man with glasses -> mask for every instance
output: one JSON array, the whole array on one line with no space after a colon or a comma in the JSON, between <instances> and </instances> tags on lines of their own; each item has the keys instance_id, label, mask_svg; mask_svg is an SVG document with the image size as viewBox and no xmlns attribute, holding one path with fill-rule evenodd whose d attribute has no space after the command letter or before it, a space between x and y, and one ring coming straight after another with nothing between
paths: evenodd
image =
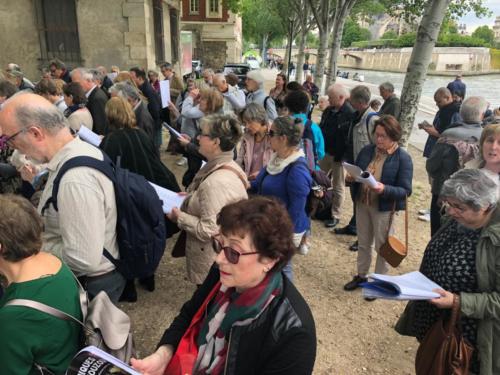
<instances>
[{"instance_id":1,"label":"man with glasses","mask_svg":"<svg viewBox=\"0 0 500 375\"><path fill-rule=\"evenodd\" d=\"M0 114L0 134L4 136L8 145L18 150L29 158L40 163L48 163L47 168L49 172L47 184L42 194L38 210L42 215L44 223L43 244L42 249L61 257L83 283L92 299L101 290L106 291L112 301L117 302L125 284L124 278L115 270L115 266L103 256L103 249L107 249L114 258L119 258L116 231L117 210L113 183L106 176L94 169L86 167L80 167L68 170L61 180L57 197L57 211L52 204L45 205L51 196L55 178L65 162L74 157L85 155L103 161L103 155L100 150L72 136L67 121L62 113L48 101L40 96L32 94L20 94L6 101Z\"/></svg>"}]
</instances>

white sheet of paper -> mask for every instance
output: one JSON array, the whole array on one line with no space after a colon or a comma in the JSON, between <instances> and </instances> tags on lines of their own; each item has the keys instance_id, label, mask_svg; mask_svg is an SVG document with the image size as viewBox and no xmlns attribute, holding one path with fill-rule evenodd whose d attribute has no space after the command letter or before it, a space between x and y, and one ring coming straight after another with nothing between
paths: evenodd
<instances>
[{"instance_id":1,"label":"white sheet of paper","mask_svg":"<svg viewBox=\"0 0 500 375\"><path fill-rule=\"evenodd\" d=\"M149 182L154 188L163 204L163 213L168 214L171 212L172 208L176 207L180 208L182 204L186 197L186 195L180 195L177 193L164 188L157 185L153 183Z\"/></svg>"},{"instance_id":2,"label":"white sheet of paper","mask_svg":"<svg viewBox=\"0 0 500 375\"><path fill-rule=\"evenodd\" d=\"M439 285L434 282L418 271L414 271L406 274L395 276L376 274L369 275L368 277L374 280L387 281L397 286L401 293L396 296L390 296L375 290L363 288L363 296L386 299L401 300L427 300L440 297L438 293L433 292L434 289L442 289Z\"/></svg>"},{"instance_id":3,"label":"white sheet of paper","mask_svg":"<svg viewBox=\"0 0 500 375\"><path fill-rule=\"evenodd\" d=\"M369 185L369 186L373 187L377 186L377 182L373 175L368 172L365 172L361 170L362 169L357 166L344 162L342 163L347 172L358 182ZM365 174L369 174L365 177L363 175Z\"/></svg>"},{"instance_id":4,"label":"white sheet of paper","mask_svg":"<svg viewBox=\"0 0 500 375\"><path fill-rule=\"evenodd\" d=\"M175 129L169 125L167 123L163 122L163 126L173 134L177 137L182 137L181 133L180 133Z\"/></svg>"},{"instance_id":5,"label":"white sheet of paper","mask_svg":"<svg viewBox=\"0 0 500 375\"><path fill-rule=\"evenodd\" d=\"M160 83L160 92L162 105L162 109L168 107L168 105L171 99L170 96L170 84L169 80L161 80Z\"/></svg>"},{"instance_id":6,"label":"white sheet of paper","mask_svg":"<svg viewBox=\"0 0 500 375\"><path fill-rule=\"evenodd\" d=\"M376 187L377 185L377 181L371 173L367 172L363 172L361 176L359 177L358 181L362 183L366 184L372 187Z\"/></svg>"},{"instance_id":7,"label":"white sheet of paper","mask_svg":"<svg viewBox=\"0 0 500 375\"><path fill-rule=\"evenodd\" d=\"M101 144L101 139L99 135L93 132L85 126L82 124L77 134L81 139L97 147Z\"/></svg>"}]
</instances>

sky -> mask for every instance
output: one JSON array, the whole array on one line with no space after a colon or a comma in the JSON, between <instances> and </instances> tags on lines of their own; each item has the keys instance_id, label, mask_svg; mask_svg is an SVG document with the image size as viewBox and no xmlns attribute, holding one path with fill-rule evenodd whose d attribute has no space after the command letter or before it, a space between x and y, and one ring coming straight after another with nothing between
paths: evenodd
<instances>
[{"instance_id":1,"label":"sky","mask_svg":"<svg viewBox=\"0 0 500 375\"><path fill-rule=\"evenodd\" d=\"M485 25L492 27L494 23L496 16L500 16L500 0L484 0L484 5L492 11L491 17L479 18L476 17L475 14L471 13L461 18L458 22L459 24L464 23L467 25L467 32L473 32L477 27Z\"/></svg>"}]
</instances>

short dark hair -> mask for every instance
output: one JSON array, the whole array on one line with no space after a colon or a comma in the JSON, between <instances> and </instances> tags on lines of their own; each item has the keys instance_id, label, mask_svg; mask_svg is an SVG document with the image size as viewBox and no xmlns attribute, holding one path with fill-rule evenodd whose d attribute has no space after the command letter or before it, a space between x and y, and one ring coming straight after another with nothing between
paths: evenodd
<instances>
[{"instance_id":1,"label":"short dark hair","mask_svg":"<svg viewBox=\"0 0 500 375\"><path fill-rule=\"evenodd\" d=\"M168 62L164 62L160 67L160 69L168 69L173 70L173 68L172 64Z\"/></svg>"},{"instance_id":2,"label":"short dark hair","mask_svg":"<svg viewBox=\"0 0 500 375\"><path fill-rule=\"evenodd\" d=\"M232 73L229 73L225 76L226 80L227 83L232 86L235 86L239 83L239 79L237 75L231 72Z\"/></svg>"},{"instance_id":3,"label":"short dark hair","mask_svg":"<svg viewBox=\"0 0 500 375\"><path fill-rule=\"evenodd\" d=\"M63 87L63 93L67 96L71 96L73 101L73 104L86 104L87 102L87 98L85 94L85 92L80 84L76 82L72 82L67 84Z\"/></svg>"},{"instance_id":4,"label":"short dark hair","mask_svg":"<svg viewBox=\"0 0 500 375\"><path fill-rule=\"evenodd\" d=\"M0 256L7 261L12 262L17 262L36 254L40 251L42 244L42 234L43 226L42 221L34 206L27 200L17 195L10 194L0 195L0 243L1 245Z\"/></svg>"},{"instance_id":5,"label":"short dark hair","mask_svg":"<svg viewBox=\"0 0 500 375\"><path fill-rule=\"evenodd\" d=\"M291 113L307 113L308 107L310 103L309 96L305 92L301 90L291 91L285 96L284 103Z\"/></svg>"},{"instance_id":6,"label":"short dark hair","mask_svg":"<svg viewBox=\"0 0 500 375\"><path fill-rule=\"evenodd\" d=\"M9 81L5 80L0 80L0 96L4 96L8 99L9 98L19 91L18 87Z\"/></svg>"},{"instance_id":7,"label":"short dark hair","mask_svg":"<svg viewBox=\"0 0 500 375\"><path fill-rule=\"evenodd\" d=\"M358 85L351 89L350 96L350 101L363 104L368 105L370 101L371 95L370 89L366 86L362 85Z\"/></svg>"},{"instance_id":8,"label":"short dark hair","mask_svg":"<svg viewBox=\"0 0 500 375\"><path fill-rule=\"evenodd\" d=\"M40 80L37 84L35 88L36 93L41 95L45 94L52 95L58 95L58 92L57 87L55 83L52 79L48 78L45 78Z\"/></svg>"},{"instance_id":9,"label":"short dark hair","mask_svg":"<svg viewBox=\"0 0 500 375\"><path fill-rule=\"evenodd\" d=\"M299 83L295 81L292 81L285 85L287 86L286 87L287 91L299 91L304 90L303 86Z\"/></svg>"},{"instance_id":10,"label":"short dark hair","mask_svg":"<svg viewBox=\"0 0 500 375\"><path fill-rule=\"evenodd\" d=\"M383 115L375 121L374 126L374 133L377 126L383 127L386 133L392 141L397 142L401 139L402 135L402 129L399 123L395 117L391 115Z\"/></svg>"},{"instance_id":11,"label":"short dark hair","mask_svg":"<svg viewBox=\"0 0 500 375\"><path fill-rule=\"evenodd\" d=\"M138 67L134 67L129 70L130 72L135 72L136 77L141 78L144 80L146 80L146 74L144 70Z\"/></svg>"},{"instance_id":12,"label":"short dark hair","mask_svg":"<svg viewBox=\"0 0 500 375\"><path fill-rule=\"evenodd\" d=\"M55 66L56 70L57 69L65 70L66 69L66 65L60 60L58 59L54 59L50 61L49 66Z\"/></svg>"},{"instance_id":13,"label":"short dark hair","mask_svg":"<svg viewBox=\"0 0 500 375\"><path fill-rule=\"evenodd\" d=\"M274 260L278 260L272 270L274 272L279 272L287 264L294 254L296 249L292 241L293 231L293 226L288 213L284 206L278 200L271 198L258 196L247 200L242 200L238 202L227 205L221 209L217 219L217 223L222 234L233 234L243 236L248 233L252 239L254 245L260 256L267 257Z\"/></svg>"}]
</instances>

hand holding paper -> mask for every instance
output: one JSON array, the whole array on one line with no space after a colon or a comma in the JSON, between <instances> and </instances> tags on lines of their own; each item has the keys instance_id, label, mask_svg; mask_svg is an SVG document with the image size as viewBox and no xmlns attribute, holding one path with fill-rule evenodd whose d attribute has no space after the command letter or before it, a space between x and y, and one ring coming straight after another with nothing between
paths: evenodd
<instances>
[{"instance_id":1,"label":"hand holding paper","mask_svg":"<svg viewBox=\"0 0 500 375\"><path fill-rule=\"evenodd\" d=\"M356 182L358 182L369 185L370 187L375 189L378 187L378 183L371 173L370 173L366 171L362 171L358 166L344 162L342 163L347 172L353 177Z\"/></svg>"},{"instance_id":2,"label":"hand holding paper","mask_svg":"<svg viewBox=\"0 0 500 375\"><path fill-rule=\"evenodd\" d=\"M168 215L173 209L181 206L186 196L169 190L159 186L150 182L149 182L154 188L163 204L163 212Z\"/></svg>"}]
</instances>

